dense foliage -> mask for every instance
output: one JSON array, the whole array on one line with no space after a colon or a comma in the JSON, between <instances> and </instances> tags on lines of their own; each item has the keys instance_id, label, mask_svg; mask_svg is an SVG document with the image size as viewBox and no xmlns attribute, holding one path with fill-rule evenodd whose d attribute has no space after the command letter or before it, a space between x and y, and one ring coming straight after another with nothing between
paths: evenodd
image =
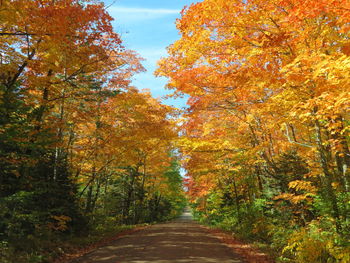
<instances>
[{"instance_id":1,"label":"dense foliage","mask_svg":"<svg viewBox=\"0 0 350 263\"><path fill-rule=\"evenodd\" d=\"M129 84L132 75L144 70L136 53L124 48L118 34L114 33L111 24L112 19L99 1L57 0L1 0L0 5L0 262L39 262L48 260L41 252L48 255L55 242L103 228L116 229L117 225L134 224L163 220L174 216L181 210L184 200L182 193L182 182L172 142L177 135L173 108L163 105L146 92L140 92Z\"/></svg>"},{"instance_id":2,"label":"dense foliage","mask_svg":"<svg viewBox=\"0 0 350 263\"><path fill-rule=\"evenodd\" d=\"M350 153L349 149L350 137L350 37L350 2L345 0L272 0L268 1L260 0L206 0L183 9L182 18L176 22L182 38L168 48L169 56L160 62L157 74L170 78L168 87L175 90L175 95L186 94L190 96L188 103L189 107L182 121L182 137L180 145L188 175L189 197L202 219L234 231L243 236L268 243L278 254L279 262L350 262L350 205Z\"/></svg>"}]
</instances>

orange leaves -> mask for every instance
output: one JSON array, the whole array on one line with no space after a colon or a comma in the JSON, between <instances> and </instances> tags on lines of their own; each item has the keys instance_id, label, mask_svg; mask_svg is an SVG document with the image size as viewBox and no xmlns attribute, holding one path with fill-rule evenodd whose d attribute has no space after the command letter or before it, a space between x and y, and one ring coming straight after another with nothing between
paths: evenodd
<instances>
[{"instance_id":1,"label":"orange leaves","mask_svg":"<svg viewBox=\"0 0 350 263\"><path fill-rule=\"evenodd\" d=\"M144 164L152 175L159 179L169 165L169 154L173 148L173 141L177 136L174 109L152 98L149 92L140 92L135 88L130 86L131 79L135 73L144 71L139 55L123 46L119 35L113 31L112 18L101 1L56 0L54 1L24 0L1 1L0 30L0 80L1 92L8 90L12 92L17 86L16 94L26 107L32 109L27 116L22 117L30 128L27 140L31 144L38 143L44 139L47 152L53 152L52 159L64 153L67 163L67 170L75 174L74 179L80 183L93 184L101 175L110 176L121 167L137 167ZM56 218L58 226L63 228L64 219ZM0 93L0 101L5 96ZM32 152L25 148L22 152Z\"/></svg>"},{"instance_id":2,"label":"orange leaves","mask_svg":"<svg viewBox=\"0 0 350 263\"><path fill-rule=\"evenodd\" d=\"M21 49L16 48L9 55L17 65L23 65L29 69L21 72L18 77L25 78L31 75L30 82L26 85L32 89L36 86L41 85L39 76L51 75L51 82L58 83L75 79L80 73L93 74L97 78L103 78L106 73L111 73L121 66L128 64L127 60L122 59L117 61L112 59L111 52L121 53L122 49L120 37L114 32L110 23L111 19L101 4L90 4L82 5L76 0L48 2L15 0L11 2L11 6L3 18L7 25L0 33L8 36L7 38L1 37L0 46L17 44ZM124 55L118 53L119 57ZM9 72L6 74L17 74Z\"/></svg>"},{"instance_id":3,"label":"orange leaves","mask_svg":"<svg viewBox=\"0 0 350 263\"><path fill-rule=\"evenodd\" d=\"M341 50L345 55L350 56L350 43L348 43L344 45L341 49Z\"/></svg>"},{"instance_id":4,"label":"orange leaves","mask_svg":"<svg viewBox=\"0 0 350 263\"><path fill-rule=\"evenodd\" d=\"M343 137L348 136L349 100L350 78L348 49L349 43L348 18L349 11L342 7L349 5L348 1L265 1L255 0L247 2L237 1L206 0L191 6L184 11L181 19L176 22L183 37L169 47L169 57L161 60L157 74L169 77L169 87L191 96L188 102L190 107L185 117L183 128L182 150L187 160L186 167L193 178L210 177L214 174L218 177L235 166L231 162L253 163L260 167L264 163L273 170L276 157L294 148L303 158L312 159L313 173L320 173L320 165L317 153L317 140L315 136L315 122L320 123L322 130L323 144L334 153L344 151L337 146ZM300 189L302 181L290 186ZM238 174L245 169L238 169Z\"/></svg>"},{"instance_id":5,"label":"orange leaves","mask_svg":"<svg viewBox=\"0 0 350 263\"><path fill-rule=\"evenodd\" d=\"M129 91L120 93L104 100L103 104L99 104L97 100L92 100L85 106L88 113L82 120L77 118L73 122L76 140L73 146L73 168L79 172L85 181L89 181L91 176L91 171L94 169L101 172L105 169L113 171L113 173L118 171L117 167L135 167L141 164L147 166L148 172L153 174L157 180L169 164L169 158L168 154L172 148L172 142L177 136L175 127L175 123L168 119L173 110L171 107L163 105L146 92L138 92L135 88L130 88ZM102 96L102 93L97 93L96 96Z\"/></svg>"}]
</instances>

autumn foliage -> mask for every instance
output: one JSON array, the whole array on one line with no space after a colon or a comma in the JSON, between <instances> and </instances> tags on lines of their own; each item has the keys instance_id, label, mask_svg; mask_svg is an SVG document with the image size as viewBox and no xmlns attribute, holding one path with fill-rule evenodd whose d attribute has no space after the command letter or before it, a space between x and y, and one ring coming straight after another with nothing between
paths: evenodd
<instances>
[{"instance_id":1,"label":"autumn foliage","mask_svg":"<svg viewBox=\"0 0 350 263\"><path fill-rule=\"evenodd\" d=\"M173 108L162 104L146 91L139 91L130 85L132 76L144 70L141 64L142 59L134 52L125 48L119 35L114 32L111 23L112 19L101 1L55 0L1 0L0 5L0 246L0 262L41 262L47 260L40 252L48 253L50 248L45 248L45 244L65 235L89 234L91 229L99 230L124 224L135 224L160 220L176 215L183 202L181 180L172 141L177 137ZM11 255L16 255L16 261L11 261Z\"/></svg>"},{"instance_id":2,"label":"autumn foliage","mask_svg":"<svg viewBox=\"0 0 350 263\"><path fill-rule=\"evenodd\" d=\"M349 205L350 169L349 133L350 85L350 45L349 36L350 8L349 1L337 0L333 1L259 0L245 1L203 0L184 9L176 25L182 37L168 48L169 56L160 61L157 75L169 77L168 88L175 90L175 95L186 94L190 96L187 109L182 121L182 137L179 143L187 172L188 194L200 213L211 222L260 239L277 247L284 254L280 257L281 263L293 259L299 262L350 262L348 241L350 209Z\"/></svg>"}]
</instances>

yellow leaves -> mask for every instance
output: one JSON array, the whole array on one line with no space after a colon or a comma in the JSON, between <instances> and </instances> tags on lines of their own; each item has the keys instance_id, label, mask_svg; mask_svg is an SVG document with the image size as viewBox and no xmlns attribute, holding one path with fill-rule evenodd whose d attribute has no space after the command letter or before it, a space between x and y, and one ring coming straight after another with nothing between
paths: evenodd
<instances>
[{"instance_id":1,"label":"yellow leaves","mask_svg":"<svg viewBox=\"0 0 350 263\"><path fill-rule=\"evenodd\" d=\"M188 8L178 24L183 37L170 48L168 58L163 59L159 72L169 78L170 87L191 96L189 103L190 109L187 113L187 123L182 126L184 135L179 144L186 158L186 167L194 176L214 174L218 177L223 170L227 171L230 166L225 164L225 160L263 167L269 167L276 156L291 150L296 150L299 156L307 160L313 180L321 173L315 131L315 122L320 123L323 142L325 146L340 144L326 137L337 135L348 135L349 130L348 119L350 100L350 74L349 41L347 35L339 33L345 22L337 18L333 12L339 12L344 20L344 13L336 8L340 2L310 1L306 4L301 1L293 1L295 7L285 6L281 2L257 1L242 4L238 1L206 0ZM289 185L291 192L302 192L302 194L281 196L297 204L310 199L318 188L308 180L291 181ZM331 155L340 150L333 145L330 149ZM341 121L337 119L339 115L348 117Z\"/></svg>"},{"instance_id":2,"label":"yellow leaves","mask_svg":"<svg viewBox=\"0 0 350 263\"><path fill-rule=\"evenodd\" d=\"M257 47L250 50L252 51L248 54L251 56L254 56L263 54L263 50L260 48Z\"/></svg>"},{"instance_id":3,"label":"yellow leaves","mask_svg":"<svg viewBox=\"0 0 350 263\"><path fill-rule=\"evenodd\" d=\"M253 123L255 119L253 114L248 114L246 117L248 122L251 123Z\"/></svg>"},{"instance_id":4,"label":"yellow leaves","mask_svg":"<svg viewBox=\"0 0 350 263\"><path fill-rule=\"evenodd\" d=\"M348 92L344 92L338 95L337 100L336 99L334 106L337 108L344 108L349 106L350 104L350 96Z\"/></svg>"},{"instance_id":5,"label":"yellow leaves","mask_svg":"<svg viewBox=\"0 0 350 263\"><path fill-rule=\"evenodd\" d=\"M233 52L232 49L228 48L225 50L225 53L229 55Z\"/></svg>"},{"instance_id":6,"label":"yellow leaves","mask_svg":"<svg viewBox=\"0 0 350 263\"><path fill-rule=\"evenodd\" d=\"M305 191L309 193L316 193L317 189L316 187L312 185L312 182L308 181L298 180L294 180L296 181L293 181L288 184L289 188L294 189L298 191L304 190Z\"/></svg>"},{"instance_id":7,"label":"yellow leaves","mask_svg":"<svg viewBox=\"0 0 350 263\"><path fill-rule=\"evenodd\" d=\"M281 199L289 201L293 204L295 205L300 204L300 203L305 201L309 203L313 201L313 197L314 197L317 191L317 189L313 184L312 186L312 182L303 180L294 180L296 181L289 182L288 187L298 192L299 192L299 194L293 193L283 193L274 197L274 200L278 200Z\"/></svg>"},{"instance_id":8,"label":"yellow leaves","mask_svg":"<svg viewBox=\"0 0 350 263\"><path fill-rule=\"evenodd\" d=\"M314 195L309 193L307 194L301 194L297 195L288 193L283 193L285 194L281 194L274 197L274 200L278 200L281 199L289 201L293 204L296 205L301 203L302 202L307 201L308 203L312 202Z\"/></svg>"},{"instance_id":9,"label":"yellow leaves","mask_svg":"<svg viewBox=\"0 0 350 263\"><path fill-rule=\"evenodd\" d=\"M67 225L72 219L68 216L62 215L58 215L60 216L51 216L52 219L55 220L54 222L49 224L48 227L53 230L60 231L64 231L68 229L68 225Z\"/></svg>"},{"instance_id":10,"label":"yellow leaves","mask_svg":"<svg viewBox=\"0 0 350 263\"><path fill-rule=\"evenodd\" d=\"M294 232L289 238L288 243L284 248L282 252L286 254L286 255L290 254L294 255L296 261L301 263L318 262L327 262L325 255L330 255L332 258L338 260L335 262L344 263L348 263L350 259L350 251L349 247L345 247L338 244L339 236L335 232L331 231L321 224L318 220L322 220L322 217L312 221L306 226ZM334 225L334 220L330 218L327 218L328 222L333 223Z\"/></svg>"},{"instance_id":11,"label":"yellow leaves","mask_svg":"<svg viewBox=\"0 0 350 263\"><path fill-rule=\"evenodd\" d=\"M84 108L84 119L79 111L71 116L75 120L70 122L75 128L75 141L72 147L72 159L73 169L78 172L79 176L77 179L78 183L85 184L90 183L100 176L110 173L115 177L126 172L122 169L116 167L135 167L146 162L147 169L147 173L152 174L154 182L160 190L166 192L165 186L161 177L169 165L170 159L168 154L173 147L172 142L177 138L175 122L171 121L169 116L173 113L173 108L162 104L157 100L151 97L150 92L140 92L136 89L132 89L104 99L102 106L96 99L89 99Z\"/></svg>"}]
</instances>

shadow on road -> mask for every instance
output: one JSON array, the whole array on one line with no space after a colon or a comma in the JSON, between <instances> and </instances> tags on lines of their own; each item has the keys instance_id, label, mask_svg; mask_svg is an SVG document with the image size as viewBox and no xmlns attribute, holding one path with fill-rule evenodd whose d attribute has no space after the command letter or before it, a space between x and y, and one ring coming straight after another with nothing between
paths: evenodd
<instances>
[{"instance_id":1,"label":"shadow on road","mask_svg":"<svg viewBox=\"0 0 350 263\"><path fill-rule=\"evenodd\" d=\"M158 263L212 263L216 262L225 263L243 263L233 253L230 248L221 243L218 239L212 236L204 229L200 227L197 223L193 221L190 211L187 208L184 213L179 219L166 223L154 225L141 231L122 238L105 247L99 249L73 262L86 263Z\"/></svg>"}]
</instances>

